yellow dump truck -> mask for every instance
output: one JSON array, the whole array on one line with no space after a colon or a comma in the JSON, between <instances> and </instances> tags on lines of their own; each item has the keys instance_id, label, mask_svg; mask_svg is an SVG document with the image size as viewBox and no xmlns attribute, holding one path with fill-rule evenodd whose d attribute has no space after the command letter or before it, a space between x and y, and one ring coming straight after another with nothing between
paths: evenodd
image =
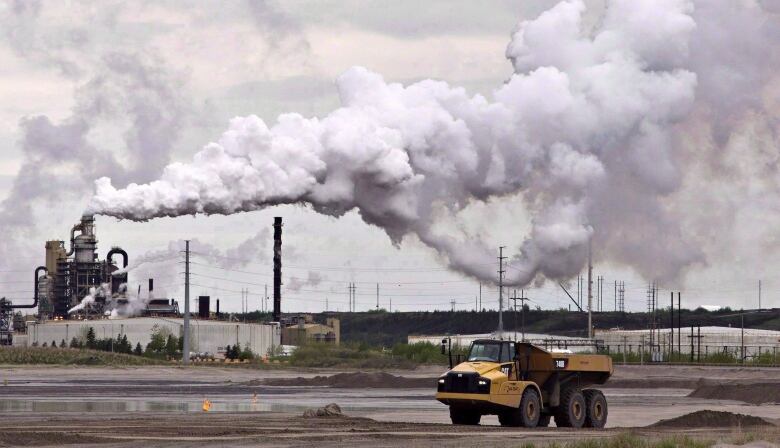
<instances>
[{"instance_id":1,"label":"yellow dump truck","mask_svg":"<svg viewBox=\"0 0 780 448\"><path fill-rule=\"evenodd\" d=\"M482 415L497 415L501 426L521 426L525 427L548 426L552 417L558 427L582 427L603 428L607 420L608 410L606 400L602 392L589 386L605 383L613 372L612 359L606 355L576 354L566 351L548 351L529 343L490 339L477 340L472 343L465 361L453 366L449 339L442 341L442 352L450 351L450 369L438 379L437 401L449 406L452 423L463 425L478 425Z\"/></svg>"}]
</instances>

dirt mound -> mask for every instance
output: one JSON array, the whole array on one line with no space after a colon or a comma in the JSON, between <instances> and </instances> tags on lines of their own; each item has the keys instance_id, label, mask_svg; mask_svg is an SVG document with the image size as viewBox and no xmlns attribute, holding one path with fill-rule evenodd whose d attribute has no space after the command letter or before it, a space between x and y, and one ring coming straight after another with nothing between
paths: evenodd
<instances>
[{"instance_id":1,"label":"dirt mound","mask_svg":"<svg viewBox=\"0 0 780 448\"><path fill-rule=\"evenodd\" d=\"M773 426L770 422L758 417L748 415L717 411L701 410L678 417L657 422L650 426L661 428L709 428L740 427Z\"/></svg>"},{"instance_id":2,"label":"dirt mound","mask_svg":"<svg viewBox=\"0 0 780 448\"><path fill-rule=\"evenodd\" d=\"M641 389L671 388L686 389L695 389L699 383L699 379L660 378L612 378L601 387L606 388L618 388Z\"/></svg>"},{"instance_id":3,"label":"dirt mound","mask_svg":"<svg viewBox=\"0 0 780 448\"><path fill-rule=\"evenodd\" d=\"M331 403L321 408L312 409L308 409L303 413L303 417L309 418L316 417L338 417L343 415L341 409L336 403Z\"/></svg>"},{"instance_id":4,"label":"dirt mound","mask_svg":"<svg viewBox=\"0 0 780 448\"><path fill-rule=\"evenodd\" d=\"M733 383L714 383L702 381L697 386L688 396L698 398L729 400L741 401L753 404L776 403L780 403L780 383L747 383L743 384Z\"/></svg>"},{"instance_id":5,"label":"dirt mound","mask_svg":"<svg viewBox=\"0 0 780 448\"><path fill-rule=\"evenodd\" d=\"M339 388L391 388L395 389L412 388L431 388L435 387L435 379L427 378L412 378L397 376L383 372L368 373L362 372L356 372L354 373L341 373L330 376L318 376L311 378L279 378L266 380L264 384L274 386L319 386Z\"/></svg>"}]
</instances>

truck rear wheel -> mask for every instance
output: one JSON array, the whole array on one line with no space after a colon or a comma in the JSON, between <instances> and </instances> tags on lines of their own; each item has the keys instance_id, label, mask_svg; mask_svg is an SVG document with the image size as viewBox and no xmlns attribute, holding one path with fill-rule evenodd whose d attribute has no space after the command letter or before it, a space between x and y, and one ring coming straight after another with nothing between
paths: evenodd
<instances>
[{"instance_id":1,"label":"truck rear wheel","mask_svg":"<svg viewBox=\"0 0 780 448\"><path fill-rule=\"evenodd\" d=\"M584 425L585 427L596 428L603 428L605 425L607 420L608 412L607 402L603 394L600 390L592 389L583 391L586 403L586 417Z\"/></svg>"},{"instance_id":2,"label":"truck rear wheel","mask_svg":"<svg viewBox=\"0 0 780 448\"><path fill-rule=\"evenodd\" d=\"M571 388L563 391L561 394L560 404L555 414L555 422L558 427L567 427L580 428L584 425L587 413L586 406L586 402L582 392L577 389Z\"/></svg>"},{"instance_id":3,"label":"truck rear wheel","mask_svg":"<svg viewBox=\"0 0 780 448\"><path fill-rule=\"evenodd\" d=\"M450 415L452 423L456 425L478 425L481 419L481 415L479 413L472 411L450 407Z\"/></svg>"},{"instance_id":4,"label":"truck rear wheel","mask_svg":"<svg viewBox=\"0 0 780 448\"><path fill-rule=\"evenodd\" d=\"M538 392L532 387L527 387L523 393L519 408L498 415L499 421L502 426L522 427L532 428L538 425L541 414L541 402Z\"/></svg>"}]
</instances>

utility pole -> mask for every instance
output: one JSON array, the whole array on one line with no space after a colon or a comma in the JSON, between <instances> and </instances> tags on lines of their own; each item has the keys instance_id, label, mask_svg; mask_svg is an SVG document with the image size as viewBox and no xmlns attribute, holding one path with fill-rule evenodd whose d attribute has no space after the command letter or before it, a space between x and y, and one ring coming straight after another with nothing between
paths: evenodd
<instances>
[{"instance_id":1,"label":"utility pole","mask_svg":"<svg viewBox=\"0 0 780 448\"><path fill-rule=\"evenodd\" d=\"M376 301L377 299L376 305L376 309L378 312L379 308L379 283L377 283L376 288Z\"/></svg>"},{"instance_id":2,"label":"utility pole","mask_svg":"<svg viewBox=\"0 0 780 448\"><path fill-rule=\"evenodd\" d=\"M503 315L502 317L503 309L503 278L504 272L503 265L503 261L506 257L503 256L503 250L506 246L500 246L499 251L499 272L498 270L499 278L499 319L497 331L500 339L502 337L503 329Z\"/></svg>"},{"instance_id":3,"label":"utility pole","mask_svg":"<svg viewBox=\"0 0 780 448\"><path fill-rule=\"evenodd\" d=\"M740 315L741 321L741 363L744 364L745 362L745 354L744 333L744 313Z\"/></svg>"},{"instance_id":4,"label":"utility pole","mask_svg":"<svg viewBox=\"0 0 780 448\"><path fill-rule=\"evenodd\" d=\"M669 353L670 351L670 356L669 361L672 362L671 355L673 354L674 342L674 292L670 292L671 296L670 317L670 348Z\"/></svg>"},{"instance_id":5,"label":"utility pole","mask_svg":"<svg viewBox=\"0 0 780 448\"><path fill-rule=\"evenodd\" d=\"M694 326L695 325L691 324L691 331L690 340L691 344L690 349L690 362L692 363L694 360Z\"/></svg>"},{"instance_id":6,"label":"utility pole","mask_svg":"<svg viewBox=\"0 0 780 448\"><path fill-rule=\"evenodd\" d=\"M758 282L758 309L761 310L761 289L762 284L760 279Z\"/></svg>"},{"instance_id":7,"label":"utility pole","mask_svg":"<svg viewBox=\"0 0 780 448\"><path fill-rule=\"evenodd\" d=\"M262 307L263 312L265 312L268 298L268 288L266 283L265 285L265 289L264 296L263 300Z\"/></svg>"},{"instance_id":8,"label":"utility pole","mask_svg":"<svg viewBox=\"0 0 780 448\"><path fill-rule=\"evenodd\" d=\"M593 300L592 291L592 238L593 237L589 238L588 253L588 317L588 327L587 331L588 339L593 339L592 314L592 298Z\"/></svg>"},{"instance_id":9,"label":"utility pole","mask_svg":"<svg viewBox=\"0 0 780 448\"><path fill-rule=\"evenodd\" d=\"M599 303L599 311L602 312L604 311L604 280L605 280L603 276L600 276L600 284L599 289L600 287L599 296L600 296Z\"/></svg>"},{"instance_id":10,"label":"utility pole","mask_svg":"<svg viewBox=\"0 0 780 448\"><path fill-rule=\"evenodd\" d=\"M681 352L681 292L678 291L677 295L678 301L678 305L677 309L678 313L678 352L682 353Z\"/></svg>"},{"instance_id":11,"label":"utility pole","mask_svg":"<svg viewBox=\"0 0 780 448\"><path fill-rule=\"evenodd\" d=\"M521 290L521 297L517 297L516 290L514 296L509 299L513 301L513 305L515 317L515 340L517 340L517 336L516 321L517 309L516 304L518 300L521 301L521 333L522 337L521 341L525 341L524 311L525 307L525 301L530 299L526 298L523 290Z\"/></svg>"},{"instance_id":12,"label":"utility pole","mask_svg":"<svg viewBox=\"0 0 780 448\"><path fill-rule=\"evenodd\" d=\"M479 304L478 311L481 311L482 309L482 286L480 281L479 286Z\"/></svg>"},{"instance_id":13,"label":"utility pole","mask_svg":"<svg viewBox=\"0 0 780 448\"><path fill-rule=\"evenodd\" d=\"M617 281L614 281L614 311L616 312L618 311L617 304Z\"/></svg>"},{"instance_id":14,"label":"utility pole","mask_svg":"<svg viewBox=\"0 0 780 448\"><path fill-rule=\"evenodd\" d=\"M186 239L185 244L185 301L184 308L183 331L183 345L182 362L185 366L189 364L190 340L190 335L189 328L190 324L189 320L190 316L189 304L190 298L190 252L190 241Z\"/></svg>"}]
</instances>

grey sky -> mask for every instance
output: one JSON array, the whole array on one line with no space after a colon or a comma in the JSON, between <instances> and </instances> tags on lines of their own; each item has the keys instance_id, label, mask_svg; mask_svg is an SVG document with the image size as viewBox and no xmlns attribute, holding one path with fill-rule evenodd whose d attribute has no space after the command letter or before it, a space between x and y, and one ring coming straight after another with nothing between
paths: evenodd
<instances>
[{"instance_id":1,"label":"grey sky","mask_svg":"<svg viewBox=\"0 0 780 448\"><path fill-rule=\"evenodd\" d=\"M0 195L7 198L16 175L24 164L22 119L44 115L55 125L71 121L85 102L98 109L85 137L94 150L113 155L131 181L149 181L133 177L134 151L127 136L139 127L137 108L154 103L163 111L175 104L176 120L169 121L178 128L164 149L153 146L169 139L153 129L145 145L148 155L183 162L207 143L218 138L232 117L255 114L271 123L279 113L295 111L307 116L322 116L340 104L333 79L355 64L383 74L386 80L407 83L433 77L487 96L510 76L513 68L504 55L511 33L519 21L534 18L556 1L482 1L383 2L379 1L89 2L58 3L6 2L0 6L0 27L5 31L0 46ZM320 311L327 297L330 309L346 309L346 284L357 281L359 308L375 307L376 282L380 283L380 306L396 309L449 309L452 299L458 308L472 308L479 286L473 281L447 271L434 252L412 238L395 248L381 230L367 225L353 211L339 220L287 205L273 209L230 216L166 218L144 223L121 222L101 217L98 221L101 254L114 244L126 248L132 259L143 253L167 248L170 242L190 238L221 251L222 256L271 225L273 215L285 217L285 278L296 277L296 290L285 297L284 310ZM733 238L733 245L748 240L751 247L733 257L720 247L706 265L693 267L683 282L662 288L684 288L684 301L691 306L707 304L754 306L758 278L764 278L764 302L780 306L780 282L769 277L780 259L773 254L767 267L752 249L763 244L741 233ZM30 271L43 261L43 241L66 238L70 225L78 219L90 195L92 178L79 178L73 191L53 203L44 196L33 201L35 219L28 229L11 232L16 241L8 249L24 255L0 263L0 269ZM252 262L228 270L195 265L194 293L222 297L223 308L239 309L239 289L248 287L256 304L270 278L270 242ZM509 197L473 206L465 211L467 230L516 252L530 226L520 199ZM164 86L139 93L137 107L126 104L134 89L105 61L117 54L145 60L150 73L164 74ZM637 310L644 309L646 282L630 269L600 258L596 274L606 276L605 309L612 309L612 281L627 281L627 307ZM548 281L528 293L536 305L546 308L566 307L569 302L554 283ZM181 297L180 264L173 269L150 268L131 273L131 282L151 272L166 272L169 278L157 281L172 296ZM62 176L97 176L102 168L84 169L59 162L44 168ZM32 285L7 283L8 296L23 299ZM497 300L493 286L483 288L483 306L495 309ZM601 1L593 1L586 17L593 22L601 16ZM104 84L103 99L87 101L96 82ZM155 96L147 92L169 90L179 97ZM315 285L304 284L313 271L320 275ZM164 165L160 159L149 174L155 177ZM669 207L691 205L681 198ZM697 186L697 179L687 179L686 186ZM772 227L774 216L760 228ZM766 150L777 153L773 141Z\"/></svg>"}]
</instances>

